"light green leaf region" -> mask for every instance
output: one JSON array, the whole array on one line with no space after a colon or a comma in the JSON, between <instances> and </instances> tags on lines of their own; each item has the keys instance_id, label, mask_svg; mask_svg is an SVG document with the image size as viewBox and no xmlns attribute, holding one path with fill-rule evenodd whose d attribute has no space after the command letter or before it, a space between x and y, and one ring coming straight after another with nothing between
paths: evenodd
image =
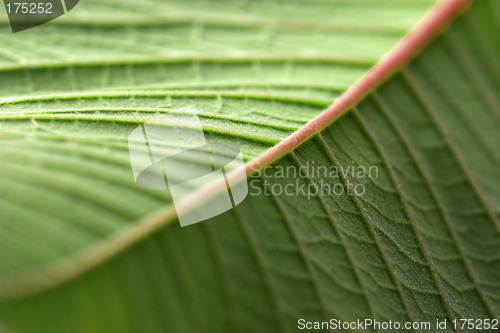
<instances>
[{"instance_id":1,"label":"light green leaf region","mask_svg":"<svg viewBox=\"0 0 500 333\"><path fill-rule=\"evenodd\" d=\"M0 328L11 332L296 332L299 318L311 321L374 319L382 321L449 321L445 331L453 331L452 319L500 317L500 173L498 169L500 133L499 28L500 2L478 1L418 57L334 123L274 163L265 177L250 177L251 193L239 207L211 220L181 229L175 221L155 232L145 233L137 243L124 245L116 242L153 212L165 210L170 198L167 192L142 190L133 183L125 140L134 127L153 116L195 103L209 137L239 143L247 160L257 156L318 114L394 45L409 27L429 8L428 2L329 1L287 2L259 1L98 2L84 1L69 14L49 24L18 34L11 34L3 21L2 75L1 127L1 199L0 266L3 299ZM271 170L295 170L314 162L315 168L376 169L370 178L347 172L333 176L318 172L278 175ZM342 195L266 194L290 184L293 188L321 186L345 190ZM109 256L110 246L120 250Z\"/></svg>"},{"instance_id":2,"label":"light green leaf region","mask_svg":"<svg viewBox=\"0 0 500 333\"><path fill-rule=\"evenodd\" d=\"M239 144L246 160L256 157L307 122L332 103L339 94L361 77L430 7L429 2L411 2L402 7L393 1L377 5L368 0L355 4L347 2L314 1L307 4L298 1L288 3L265 1L85 1L68 14L48 24L14 35L3 21L0 75L2 79L1 100L2 137L1 158L3 232L0 271L6 276L52 263L127 227L171 202L168 192L143 190L134 183L128 154L127 139L132 130L141 123L162 113L190 105L196 105L207 133L214 140L229 140ZM30 246L21 246L21 240L30 242Z\"/></svg>"}]
</instances>

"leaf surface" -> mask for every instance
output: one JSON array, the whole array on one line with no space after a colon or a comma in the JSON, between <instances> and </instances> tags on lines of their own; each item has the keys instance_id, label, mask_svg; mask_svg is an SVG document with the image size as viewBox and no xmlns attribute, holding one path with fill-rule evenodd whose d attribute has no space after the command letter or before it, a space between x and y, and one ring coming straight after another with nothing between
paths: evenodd
<instances>
[{"instance_id":1,"label":"leaf surface","mask_svg":"<svg viewBox=\"0 0 500 333\"><path fill-rule=\"evenodd\" d=\"M196 91L135 90L86 92L79 89L55 96L18 96L4 101L2 135L7 135L10 145L2 150L2 168L11 171L2 183L12 183L2 207L25 224L2 219L10 232L2 232L8 251L3 250L2 273L17 277L2 292L25 296L3 304L3 325L25 331L70 332L232 332L296 332L298 318L320 322L335 318L347 321L365 318L399 322L448 320L448 331L453 331L450 320L457 318L499 318L500 308L500 222L500 177L498 169L500 133L498 63L500 48L493 41L500 31L494 16L500 14L499 2L477 1L465 14L456 19L450 29L437 37L422 53L340 117L271 164L269 173L248 178L254 192L237 208L206 222L182 229L173 223L154 232L133 227L81 255L54 266L58 269L17 275L28 267L39 266L59 257L54 245L63 240L78 250L133 222L127 219L161 207L168 196L135 189L133 183L124 181L129 170L123 139L142 119L139 108L158 113L166 100L170 107L194 102L210 112L209 105L233 100L236 107L207 113L206 126L225 130L211 135L236 138L248 158L254 158L329 105L319 97L317 87L304 97L304 89L290 90L285 94L260 90ZM273 195L273 188L284 188L291 183L293 189L316 186L343 189L343 195ZM40 203L33 211L20 209L30 200L24 194L27 189L42 198L62 200L71 210ZM24 232L29 228L40 228L31 242L37 250L20 247L15 231ZM377 170L377 174L366 178L352 172L353 167ZM132 245L126 242L129 230L143 232ZM324 174L321 168L343 170L335 176ZM281 169L302 171L281 176L274 172ZM215 114L242 119L221 121ZM85 157L86 169L82 170L77 161ZM327 72L328 59L317 70ZM160 218L173 218L168 209ZM56 193L72 193L71 200ZM303 171L314 162L316 170ZM138 103L137 109L131 110L130 101ZM260 105L262 112L247 112ZM265 9L262 20L273 13ZM359 185L366 191L356 196ZM89 237L81 230L94 231ZM96 111L81 110L83 105ZM89 270L78 271L79 264Z\"/></svg>"},{"instance_id":2,"label":"leaf surface","mask_svg":"<svg viewBox=\"0 0 500 333\"><path fill-rule=\"evenodd\" d=\"M86 1L73 11L50 23L16 34L9 32L7 22L3 22L0 74L3 82L0 101L2 128L1 164L2 198L2 220L0 272L5 276L13 276L47 266L93 246L109 236L122 232L171 202L169 192L143 190L136 185L131 173L127 139L133 129L147 120L189 105L197 106L206 133L212 141L233 141L241 147L245 160L253 159L292 133L318 114L374 64L430 7L431 1L416 1L402 7L391 1L375 7L369 0L356 3L314 1L306 5L295 0L286 6L274 1L216 1L168 1ZM31 243L28 247L18 244L25 237Z\"/></svg>"}]
</instances>

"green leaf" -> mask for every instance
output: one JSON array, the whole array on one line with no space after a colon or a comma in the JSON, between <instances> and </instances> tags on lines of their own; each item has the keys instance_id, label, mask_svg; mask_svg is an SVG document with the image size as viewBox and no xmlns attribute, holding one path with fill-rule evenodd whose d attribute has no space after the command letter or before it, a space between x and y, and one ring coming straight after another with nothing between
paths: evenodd
<instances>
[{"instance_id":1,"label":"green leaf","mask_svg":"<svg viewBox=\"0 0 500 333\"><path fill-rule=\"evenodd\" d=\"M450 320L462 318L499 318L500 308L500 192L500 176L498 171L500 132L499 67L500 47L493 42L500 31L494 16L500 14L498 1L478 1L408 65L403 67L348 111L317 133L311 122L284 143L306 132L314 135L288 146L294 148L274 161L262 177L250 176L251 193L241 205L211 220L182 229L175 223L164 225L176 216L171 207L162 209L169 194L137 189L130 174L125 137L149 115L196 103L209 134L224 141L229 137L240 145L247 159L256 157L320 112L334 96L331 88L342 73L353 75L337 91L342 91L361 74L356 49L366 45L370 24L380 27L372 34L386 38L399 29L403 14L386 21L376 15L379 3L316 2L290 5L290 12L264 1L252 9L261 16L248 16L249 7L204 7L207 3L198 1L189 36L210 36L241 49L240 29L255 39L255 29L275 37L267 40L278 49L291 48L290 54L256 58L250 48L244 56L165 57L155 64L151 59L111 60L106 66L89 60L24 66L5 64L2 74L14 81L2 105L2 201L1 264L3 304L1 315L4 328L29 332L297 332L297 321L357 320L370 317L382 321L448 321L447 331L454 331ZM123 19L107 21L104 10L84 24L61 20L58 24L79 31L86 24L132 37L156 30L169 18L181 27L187 17L180 1L169 16L145 21L140 12L127 12L132 3L121 2ZM267 195L263 192L293 184L291 188L322 186L344 190L343 195ZM426 5L413 2L407 5L385 4L385 13L413 14ZM345 27L350 55L336 53ZM308 46L317 52L302 59L289 59ZM338 10L338 24L324 6L330 5ZM349 172L376 169L371 178ZM319 119L330 121L339 113L326 111ZM344 170L337 175L325 175L320 168ZM118 26L125 18L133 23L130 31ZM173 72L167 88L160 72ZM320 33L306 39L305 28ZM184 75L191 68L198 82ZM285 16L290 22L278 21L273 15ZM262 28L263 22L276 22L276 26ZM241 83L242 74L254 83ZM179 50L187 39L178 37ZM355 195L359 185L366 192ZM290 170L283 177L277 170Z\"/></svg>"},{"instance_id":2,"label":"green leaf","mask_svg":"<svg viewBox=\"0 0 500 333\"><path fill-rule=\"evenodd\" d=\"M429 1L420 1L401 6L394 2L375 5L365 1L355 4L347 2L312 2L307 5L295 1L284 7L280 2L260 1L245 2L237 1L198 2L174 1L85 1L68 14L47 24L14 35L3 21L3 43L0 72L3 82L0 102L2 127L1 166L3 231L0 235L0 273L7 278L33 272L92 247L111 235L124 231L171 202L169 192L143 190L136 185L132 176L127 144L128 135L138 124L164 113L189 105L196 105L206 132L212 141L229 140L240 146L246 160L255 158L312 119L366 72L430 7ZM27 248L18 243L27 236L31 245Z\"/></svg>"}]
</instances>

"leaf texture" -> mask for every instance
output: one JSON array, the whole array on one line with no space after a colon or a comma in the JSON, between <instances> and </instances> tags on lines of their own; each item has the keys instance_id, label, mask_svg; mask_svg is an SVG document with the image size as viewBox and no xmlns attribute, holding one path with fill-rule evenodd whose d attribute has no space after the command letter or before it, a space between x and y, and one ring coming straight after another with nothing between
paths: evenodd
<instances>
[{"instance_id":1,"label":"leaf texture","mask_svg":"<svg viewBox=\"0 0 500 333\"><path fill-rule=\"evenodd\" d=\"M402 6L389 2L376 6L368 1L351 4L347 1L315 1L306 5L296 0L285 6L276 1L140 1L86 1L68 14L48 24L17 34L10 33L8 26L3 22L0 74L3 82L0 101L2 129L1 134L2 230L0 237L0 272L7 278L33 272L92 247L111 235L120 233L171 202L169 192L141 190L134 182L130 168L127 143L128 134L139 124L158 115L189 105L196 105L206 132L212 141L233 141L240 146L246 160L254 158L292 133L323 110L398 41L401 37L430 7L430 1L418 1ZM21 239L28 239L31 246L21 246Z\"/></svg>"},{"instance_id":2,"label":"leaf texture","mask_svg":"<svg viewBox=\"0 0 500 333\"><path fill-rule=\"evenodd\" d=\"M447 331L453 331L451 320L463 318L499 318L500 314L500 176L498 171L500 132L499 66L500 48L494 41L499 32L500 3L493 1L476 1L465 14L459 17L419 55L341 117L271 164L271 170L303 170L283 177L271 172L248 178L260 195L250 195L239 207L209 221L182 229L174 223L150 233L146 230L138 242L122 247L115 240L116 253L103 246L58 266L58 270L19 275L28 267L49 263L61 253L52 246L64 240L75 249L91 244L138 218L169 200L164 194L141 193L123 180L128 170L123 142L119 140L142 119L139 109L160 112L161 103L204 103L202 110L223 100L249 106L242 115L237 107L223 116L239 118L223 120L209 112L205 120L208 128L225 129L212 135L235 137L249 159L286 136L325 106L316 93L298 97L289 90L286 97L261 91L194 91L155 91L69 92L55 96L21 96L4 100L2 136L7 135L9 146L2 149L2 175L9 174L2 183L13 183L8 192L11 201L2 199L2 209L23 220L23 224L5 221L9 231L38 227L33 245L37 251L14 245L21 240L13 232L2 233L12 247L3 252L2 273L17 277L1 292L27 295L4 302L2 314L3 326L30 332L296 332L298 318L320 322L335 318L348 321L366 318L399 322L448 320ZM344 189L344 195L273 195L272 188L283 188L291 183L293 188L327 186ZM50 193L62 203L51 213L43 201L33 211L19 209L28 202L23 190L28 189L41 197ZM363 177L349 172L349 167L376 167L377 176ZM303 171L314 162L314 166L343 170L336 176ZM71 200L54 193L71 193L81 204L98 206L80 206L81 214ZM102 192L92 181L107 182L106 190L116 186L114 192ZM262 110L257 119L247 112L261 104ZM95 233L84 236L78 226L90 227ZM88 269L71 276L77 265L89 265ZM77 160L84 157L90 160L83 171ZM367 190L358 196L355 189L361 185ZM28 168L25 160L38 156ZM131 99L139 105L133 111L130 106ZM86 181L78 183L75 174Z\"/></svg>"}]
</instances>

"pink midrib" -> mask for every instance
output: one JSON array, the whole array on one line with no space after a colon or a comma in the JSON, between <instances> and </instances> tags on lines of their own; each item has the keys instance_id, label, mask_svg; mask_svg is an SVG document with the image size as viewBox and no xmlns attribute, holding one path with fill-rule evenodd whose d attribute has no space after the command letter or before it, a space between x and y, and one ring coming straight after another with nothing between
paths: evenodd
<instances>
[{"instance_id":1,"label":"pink midrib","mask_svg":"<svg viewBox=\"0 0 500 333\"><path fill-rule=\"evenodd\" d=\"M366 95L378 87L392 74L405 65L425 47L432 39L449 25L453 19L470 5L473 0L444 0L437 3L429 12L398 44L358 81L344 93L329 107L298 130L276 145L266 151L258 157L246 163L244 167L247 175L263 168L298 146L307 139L327 126L342 114L357 104ZM199 190L176 207L177 212L191 207L193 202L199 204L204 198L226 186L225 182L219 181ZM242 173L240 168L227 175L230 182L237 181Z\"/></svg>"}]
</instances>

